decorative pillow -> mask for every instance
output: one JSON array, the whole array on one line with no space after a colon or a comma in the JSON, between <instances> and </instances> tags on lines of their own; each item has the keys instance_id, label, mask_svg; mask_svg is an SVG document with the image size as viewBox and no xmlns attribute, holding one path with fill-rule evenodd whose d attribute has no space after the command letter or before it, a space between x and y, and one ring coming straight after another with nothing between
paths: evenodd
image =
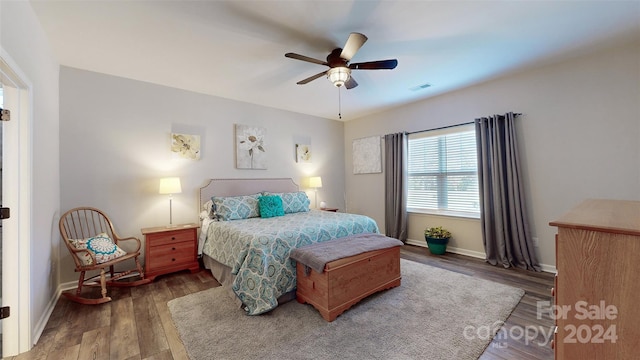
<instances>
[{"instance_id":1,"label":"decorative pillow","mask_svg":"<svg viewBox=\"0 0 640 360\"><path fill-rule=\"evenodd\" d=\"M97 263L100 264L119 258L127 254L126 252L116 245L110 237L105 233L101 233L93 237L85 239L69 239L71 245L78 249L86 249L94 254ZM81 252L79 255L84 265L93 265L93 260L89 254L85 252Z\"/></svg>"},{"instance_id":2,"label":"decorative pillow","mask_svg":"<svg viewBox=\"0 0 640 360\"><path fill-rule=\"evenodd\" d=\"M215 211L215 206L213 206L213 200L208 201L202 205L202 212L200 212L200 220L204 220L205 216L211 219L215 219L216 216Z\"/></svg>"},{"instance_id":3,"label":"decorative pillow","mask_svg":"<svg viewBox=\"0 0 640 360\"><path fill-rule=\"evenodd\" d=\"M232 220L252 218L260 216L259 209L258 200L261 194L254 194L252 195L229 197L212 197L213 205L214 203L215 214L223 220Z\"/></svg>"},{"instance_id":4,"label":"decorative pillow","mask_svg":"<svg viewBox=\"0 0 640 360\"><path fill-rule=\"evenodd\" d=\"M259 198L259 204L260 216L263 218L267 218L280 216L284 216L285 214L283 207L282 198L276 195L264 195Z\"/></svg>"},{"instance_id":5,"label":"decorative pillow","mask_svg":"<svg viewBox=\"0 0 640 360\"><path fill-rule=\"evenodd\" d=\"M295 213L300 212L309 212L310 201L307 195L304 191L297 191L299 192L277 193L271 193L265 192L264 195L276 195L282 197L283 206L285 214Z\"/></svg>"}]
</instances>

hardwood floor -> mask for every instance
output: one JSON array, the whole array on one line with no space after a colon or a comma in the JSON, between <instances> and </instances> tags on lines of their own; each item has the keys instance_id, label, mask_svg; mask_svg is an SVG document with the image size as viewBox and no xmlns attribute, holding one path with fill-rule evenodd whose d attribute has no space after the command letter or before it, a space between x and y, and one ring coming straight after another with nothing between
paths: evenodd
<instances>
[{"instance_id":1,"label":"hardwood floor","mask_svg":"<svg viewBox=\"0 0 640 360\"><path fill-rule=\"evenodd\" d=\"M188 359L171 319L167 304L169 300L220 285L207 270L194 274L183 272L161 276L152 283L134 288L123 288L109 289L113 302L95 306L81 305L72 302L64 297L60 298L39 341L31 351L7 359L17 360L110 359L144 359L153 360ZM516 269L505 269L489 265L482 260L449 253L441 256L430 255L427 248L405 245L400 252L402 258L524 289L526 293L514 311L499 331L480 359L484 360L519 359L553 359L553 352L546 340L554 322L548 315L548 310L540 319L537 315L537 301L551 301L550 290L553 285L553 274L532 272ZM469 336L475 336L476 332L470 331Z\"/></svg>"}]
</instances>

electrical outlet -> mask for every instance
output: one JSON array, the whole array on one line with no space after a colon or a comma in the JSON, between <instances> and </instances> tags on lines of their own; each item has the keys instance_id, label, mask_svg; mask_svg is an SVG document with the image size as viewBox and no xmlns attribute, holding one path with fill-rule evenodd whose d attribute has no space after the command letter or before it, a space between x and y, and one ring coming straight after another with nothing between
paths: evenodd
<instances>
[{"instance_id":1,"label":"electrical outlet","mask_svg":"<svg viewBox=\"0 0 640 360\"><path fill-rule=\"evenodd\" d=\"M539 241L538 237L534 237L532 238L534 247L539 247Z\"/></svg>"}]
</instances>

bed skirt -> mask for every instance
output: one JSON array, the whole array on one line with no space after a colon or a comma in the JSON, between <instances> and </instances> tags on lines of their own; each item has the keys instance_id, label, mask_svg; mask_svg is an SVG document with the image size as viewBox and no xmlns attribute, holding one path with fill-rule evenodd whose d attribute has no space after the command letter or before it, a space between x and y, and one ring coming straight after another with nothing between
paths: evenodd
<instances>
[{"instance_id":1,"label":"bed skirt","mask_svg":"<svg viewBox=\"0 0 640 360\"><path fill-rule=\"evenodd\" d=\"M210 271L214 277L227 291L229 295L234 301L238 307L242 307L243 305L241 301L232 290L232 285L236 277L231 272L231 268L217 261L205 254L202 255L204 267ZM282 304L292 300L296 299L296 291L295 289L278 297L278 304Z\"/></svg>"}]
</instances>

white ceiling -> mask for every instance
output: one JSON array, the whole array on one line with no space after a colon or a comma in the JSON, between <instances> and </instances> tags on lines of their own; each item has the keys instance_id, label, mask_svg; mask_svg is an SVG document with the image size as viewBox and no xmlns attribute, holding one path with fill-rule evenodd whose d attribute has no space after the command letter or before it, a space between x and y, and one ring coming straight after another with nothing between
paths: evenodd
<instances>
[{"instance_id":1,"label":"white ceiling","mask_svg":"<svg viewBox=\"0 0 640 360\"><path fill-rule=\"evenodd\" d=\"M124 77L331 119L338 119L338 90L323 77L303 86L295 82L327 69L321 65L285 58L285 52L292 52L323 60L334 48L343 46L350 32L361 32L370 39L353 58L351 63L396 58L399 64L395 70L354 70L353 75L360 86L350 90L341 89L342 119L348 120L467 86L506 74L640 36L640 1L295 1L97 1L93 0L67 1L30 1L51 42L55 54L62 65ZM417 92L411 89L426 83L433 85Z\"/></svg>"}]
</instances>

